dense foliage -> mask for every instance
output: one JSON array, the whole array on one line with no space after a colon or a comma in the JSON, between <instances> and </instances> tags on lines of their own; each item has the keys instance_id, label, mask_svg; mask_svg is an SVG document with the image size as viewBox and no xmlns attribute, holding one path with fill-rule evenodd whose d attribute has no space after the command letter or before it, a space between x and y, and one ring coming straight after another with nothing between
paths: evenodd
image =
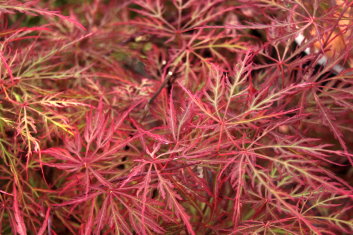
<instances>
[{"instance_id":1,"label":"dense foliage","mask_svg":"<svg viewBox=\"0 0 353 235\"><path fill-rule=\"evenodd\" d=\"M353 234L353 133L352 30L353 2L346 0L115 0L36 0L30 1L2 0L0 7L0 234L285 234ZM304 38L299 45L294 42L299 35ZM343 71L333 70L339 64Z\"/></svg>"}]
</instances>

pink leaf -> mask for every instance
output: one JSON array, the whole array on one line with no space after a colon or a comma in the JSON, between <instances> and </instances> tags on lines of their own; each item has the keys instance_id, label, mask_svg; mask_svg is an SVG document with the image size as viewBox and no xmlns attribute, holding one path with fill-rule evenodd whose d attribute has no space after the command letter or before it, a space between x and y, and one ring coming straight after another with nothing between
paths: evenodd
<instances>
[{"instance_id":1,"label":"pink leaf","mask_svg":"<svg viewBox=\"0 0 353 235\"><path fill-rule=\"evenodd\" d=\"M15 184L13 186L13 207L15 219L16 232L21 235L26 235L27 233L26 228L21 210L20 210L17 197L17 190Z\"/></svg>"},{"instance_id":2,"label":"pink leaf","mask_svg":"<svg viewBox=\"0 0 353 235\"><path fill-rule=\"evenodd\" d=\"M38 233L38 235L43 235L45 232L47 228L48 222L50 218L49 219L50 213L50 208L48 208L46 212L45 219ZM48 231L50 228L51 227L48 227ZM49 231L48 232L49 234Z\"/></svg>"}]
</instances>

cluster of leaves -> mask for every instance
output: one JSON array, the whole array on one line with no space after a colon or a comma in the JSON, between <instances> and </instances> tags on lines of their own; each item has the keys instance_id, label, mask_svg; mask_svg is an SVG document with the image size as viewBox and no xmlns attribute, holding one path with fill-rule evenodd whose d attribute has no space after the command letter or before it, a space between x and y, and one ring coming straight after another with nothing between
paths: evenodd
<instances>
[{"instance_id":1,"label":"cluster of leaves","mask_svg":"<svg viewBox=\"0 0 353 235\"><path fill-rule=\"evenodd\" d=\"M351 234L353 230L353 132L353 89L351 68L352 52L352 5L351 1L249 0L148 0L74 1L66 0L28 1L7 0L0 2L0 89L0 234L276 234ZM338 63L346 68L338 74L331 72ZM299 46L294 43L299 34L306 37ZM324 55L326 59L324 66L317 66Z\"/></svg>"}]
</instances>

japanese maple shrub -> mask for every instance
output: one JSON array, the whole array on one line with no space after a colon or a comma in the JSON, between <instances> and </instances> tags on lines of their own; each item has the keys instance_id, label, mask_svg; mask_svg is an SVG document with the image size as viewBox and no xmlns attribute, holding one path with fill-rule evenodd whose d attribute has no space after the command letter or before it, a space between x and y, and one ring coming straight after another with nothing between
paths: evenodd
<instances>
[{"instance_id":1,"label":"japanese maple shrub","mask_svg":"<svg viewBox=\"0 0 353 235\"><path fill-rule=\"evenodd\" d=\"M353 154L352 13L353 2L346 0L329 1L273 0L84 0L77 1L65 0L27 1L5 0L0 3L0 183L0 234L7 234L269 234L353 234Z\"/></svg>"}]
</instances>

